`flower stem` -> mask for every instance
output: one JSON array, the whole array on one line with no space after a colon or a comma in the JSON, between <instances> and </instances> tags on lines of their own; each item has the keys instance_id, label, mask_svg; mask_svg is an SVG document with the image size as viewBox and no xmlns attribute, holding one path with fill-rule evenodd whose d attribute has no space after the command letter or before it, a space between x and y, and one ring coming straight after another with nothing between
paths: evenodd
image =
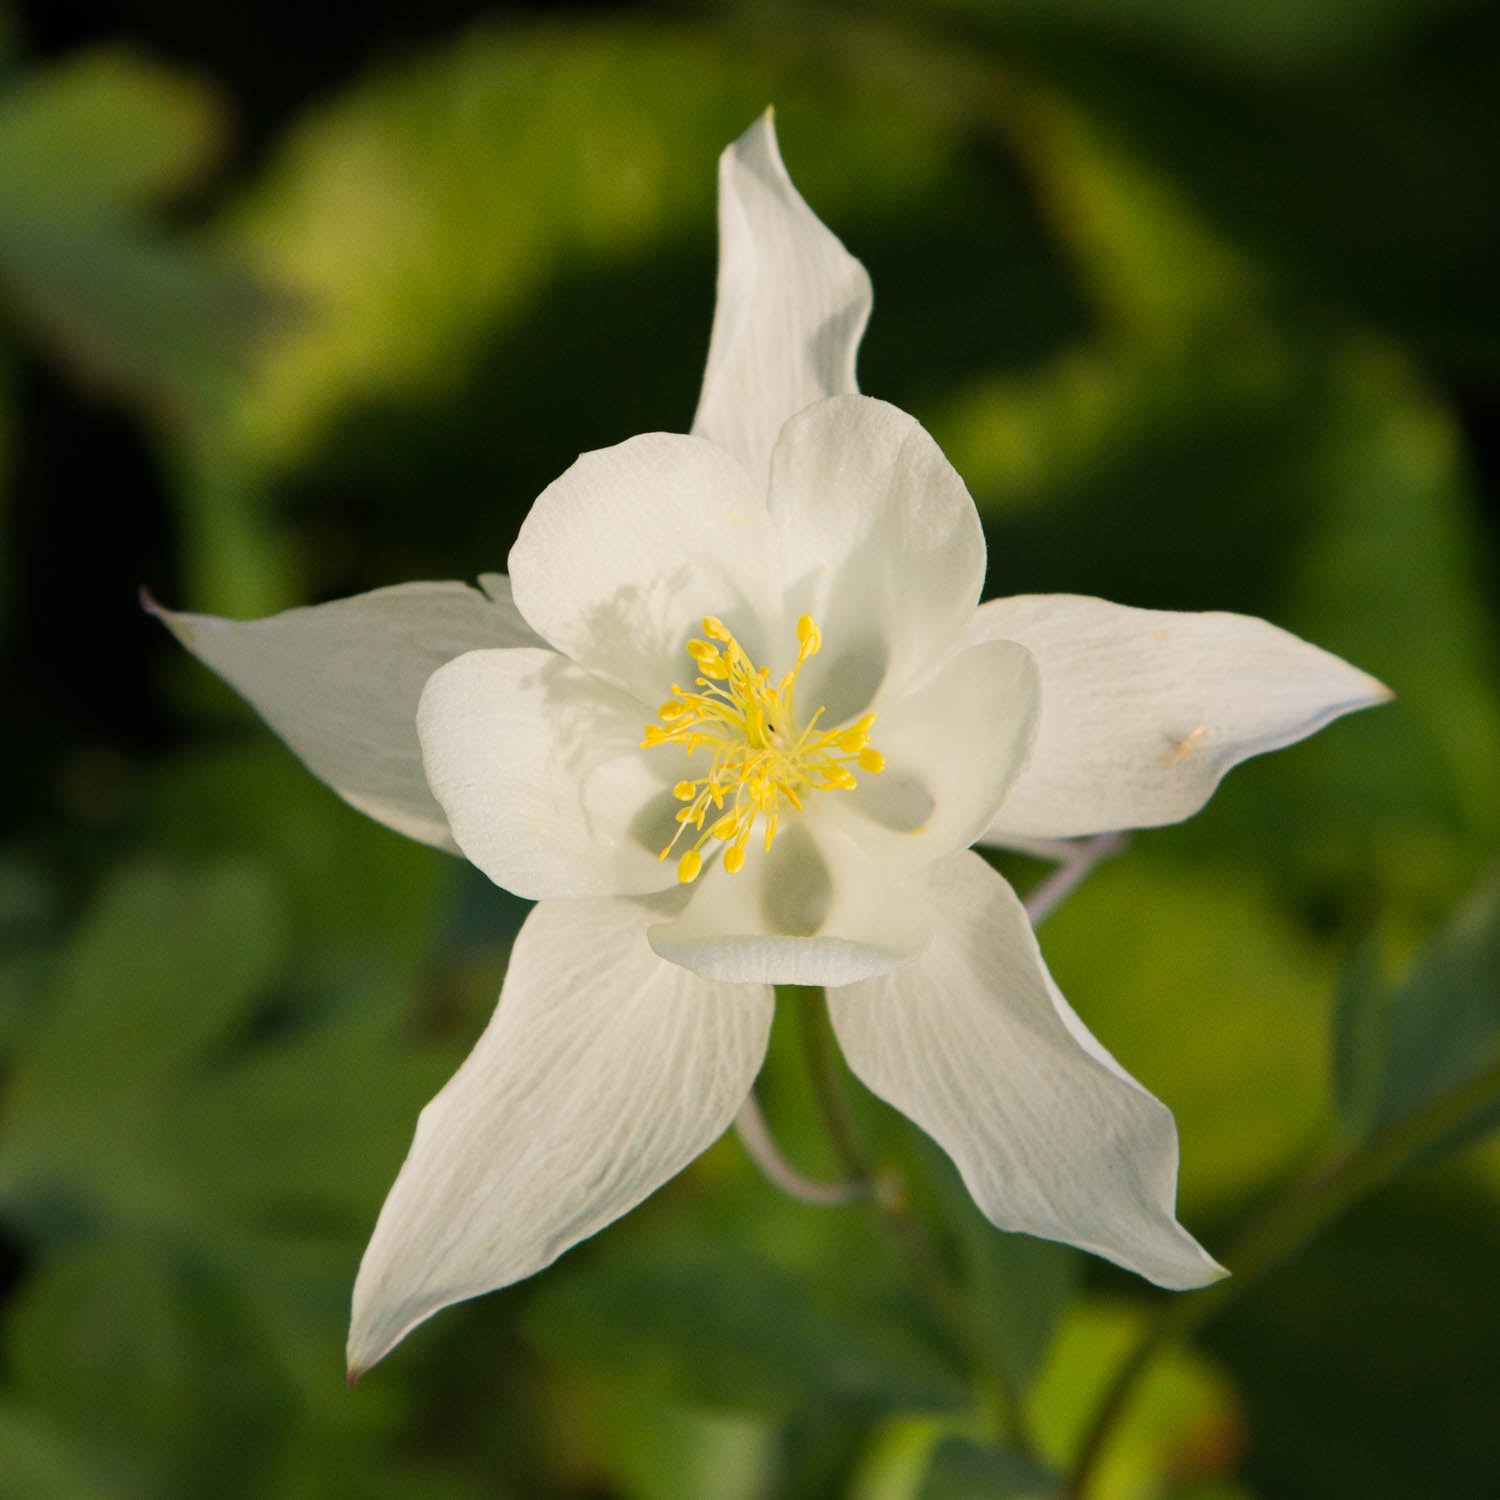
<instances>
[{"instance_id":1,"label":"flower stem","mask_svg":"<svg viewBox=\"0 0 1500 1500\"><path fill-rule=\"evenodd\" d=\"M839 1205L868 1195L871 1185L867 1180L857 1179L841 1182L825 1182L805 1176L789 1162L778 1146L753 1091L746 1099L735 1120L735 1128L747 1153L768 1180L775 1186L800 1201L817 1206Z\"/></svg>"},{"instance_id":2,"label":"flower stem","mask_svg":"<svg viewBox=\"0 0 1500 1500\"><path fill-rule=\"evenodd\" d=\"M1049 846L1038 842L1022 850L1038 857L1058 860L1058 867L1025 898L1025 907L1033 926L1037 926L1057 909L1102 861L1118 853L1123 848L1127 835L1112 831L1079 841L1056 841Z\"/></svg>"},{"instance_id":3,"label":"flower stem","mask_svg":"<svg viewBox=\"0 0 1500 1500\"><path fill-rule=\"evenodd\" d=\"M975 1362L994 1395L998 1421L1011 1448L1032 1458L1037 1454L1021 1394L1001 1348L971 1308L961 1287L952 1279L925 1230L911 1212L908 1189L898 1172L877 1169L855 1126L843 1093L828 1024L824 992L817 987L794 990L799 1034L816 1103L834 1150L850 1175L873 1186L868 1198L874 1220L897 1252L939 1318Z\"/></svg>"},{"instance_id":4,"label":"flower stem","mask_svg":"<svg viewBox=\"0 0 1500 1500\"><path fill-rule=\"evenodd\" d=\"M1225 1259L1236 1274L1204 1290L1163 1302L1150 1326L1116 1372L1077 1451L1064 1500L1083 1500L1107 1445L1141 1381L1160 1353L1180 1342L1278 1266L1340 1214L1473 1117L1500 1094L1500 1060L1414 1114L1390 1126L1350 1150L1332 1156L1294 1186L1246 1229Z\"/></svg>"}]
</instances>

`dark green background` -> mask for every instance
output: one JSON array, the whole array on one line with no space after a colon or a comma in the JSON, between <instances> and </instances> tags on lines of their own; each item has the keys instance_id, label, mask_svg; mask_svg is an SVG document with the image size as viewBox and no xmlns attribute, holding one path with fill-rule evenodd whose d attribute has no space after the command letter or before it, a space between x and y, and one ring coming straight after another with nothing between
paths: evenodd
<instances>
[{"instance_id":1,"label":"dark green background","mask_svg":"<svg viewBox=\"0 0 1500 1500\"><path fill-rule=\"evenodd\" d=\"M0 1497L286 1496L882 1500L1017 1493L981 1453L971 1376L859 1214L780 1200L728 1140L647 1206L531 1283L441 1316L349 1393L340 1378L347 1288L419 1107L478 1035L522 911L463 864L405 843L345 809L135 606L142 583L170 604L244 616L399 581L499 569L529 500L580 451L691 421L713 304L715 157L770 101L798 187L873 274L877 300L860 381L926 422L970 483L990 534L990 593L1072 590L1154 607L1243 609L1303 633L1391 683L1399 701L1238 773L1193 823L1140 837L1045 929L1048 959L1081 1014L1180 1120L1183 1218L1213 1248L1313 1158L1414 1108L1497 1051L1500 949L1490 885L1500 819L1496 492L1500 461L1500 11L1463 0L940 0L920 6L367 7L356 27L305 5L11 4L0 12L0 639L6 820L0 879ZM1481 1500L1500 1471L1500 1154L1470 1139L1372 1199L1160 1368L1103 1479L1115 1500ZM1013 1361L1056 1459L1153 1293L1093 1261L990 1232L906 1125L857 1097L880 1151L931 1181L923 1209ZM763 1094L796 1159L831 1172L787 1038L777 1035ZM1329 1081L1340 981L1339 1124ZM1416 963L1419 977L1386 1005L1383 987ZM1428 947L1467 898L1458 939Z\"/></svg>"}]
</instances>

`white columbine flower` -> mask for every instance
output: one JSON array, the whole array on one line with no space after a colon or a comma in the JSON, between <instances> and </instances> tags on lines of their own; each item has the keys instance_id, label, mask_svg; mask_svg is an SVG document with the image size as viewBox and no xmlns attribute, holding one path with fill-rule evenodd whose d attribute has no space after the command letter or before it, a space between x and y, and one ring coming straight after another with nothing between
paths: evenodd
<instances>
[{"instance_id":1,"label":"white columbine flower","mask_svg":"<svg viewBox=\"0 0 1500 1500\"><path fill-rule=\"evenodd\" d=\"M496 1014L464 1066L425 1110L359 1270L349 1351L352 1370L365 1369L436 1309L528 1276L638 1203L716 1140L739 1111L764 1058L777 982L827 986L833 1026L853 1072L947 1149L980 1207L998 1226L1072 1242L1175 1289L1211 1281L1219 1269L1173 1217L1178 1148L1172 1118L1090 1035L1049 978L1020 900L970 845L1162 825L1192 814L1231 766L1387 696L1372 678L1267 623L1230 614L1168 614L1062 595L979 602L986 562L979 518L962 481L915 419L855 392L854 357L870 306L868 278L791 187L767 115L723 154L720 184L721 271L711 349L693 435L650 434L582 457L538 498L510 555L510 580L405 586L249 623L164 614L182 641L232 682L340 796L403 833L461 851L497 883L537 902L517 939Z\"/></svg>"}]
</instances>

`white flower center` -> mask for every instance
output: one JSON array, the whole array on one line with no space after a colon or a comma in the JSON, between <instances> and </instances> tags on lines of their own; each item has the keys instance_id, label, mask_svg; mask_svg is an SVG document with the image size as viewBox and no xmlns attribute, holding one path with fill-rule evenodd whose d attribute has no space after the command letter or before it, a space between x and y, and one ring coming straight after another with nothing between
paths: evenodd
<instances>
[{"instance_id":1,"label":"white flower center","mask_svg":"<svg viewBox=\"0 0 1500 1500\"><path fill-rule=\"evenodd\" d=\"M673 794L686 805L677 812L678 831L659 855L664 861L691 826L698 836L678 860L678 875L683 884L695 880L703 866L702 848L711 838L727 844L722 860L727 873L739 871L757 819L764 814L764 843L770 851L784 803L800 811L807 792L856 787L855 767L871 775L885 769L882 754L869 745L869 732L876 716L872 712L839 730L817 732L822 706L801 727L795 711L795 683L803 664L821 648L821 634L813 619L803 614L796 627L800 651L792 668L773 688L767 668L756 668L729 630L714 616L703 619L706 640L691 640L686 649L700 670L692 692L674 683L671 697L658 711L660 722L646 726L643 746L680 745L690 756L702 745L714 755L706 775L677 782Z\"/></svg>"}]
</instances>

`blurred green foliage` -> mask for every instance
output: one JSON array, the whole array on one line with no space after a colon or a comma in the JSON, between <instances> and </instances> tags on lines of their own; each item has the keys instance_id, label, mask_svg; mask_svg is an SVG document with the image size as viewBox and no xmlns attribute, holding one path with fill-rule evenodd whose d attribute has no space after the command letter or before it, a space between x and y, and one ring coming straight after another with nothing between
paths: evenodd
<instances>
[{"instance_id":1,"label":"blurred green foliage","mask_svg":"<svg viewBox=\"0 0 1500 1500\"><path fill-rule=\"evenodd\" d=\"M994 1380L929 1312L858 1208L813 1209L776 1196L728 1140L642 1209L532 1282L444 1316L346 1393L339 1362L352 1271L418 1111L483 1025L522 909L463 866L367 824L311 780L236 701L131 607L141 580L185 606L247 614L386 583L499 568L529 500L581 450L690 421L713 305L715 156L771 100L791 173L872 274L878 299L860 378L928 423L972 486L990 536L992 593L1071 590L1157 607L1238 609L1276 619L1390 681L1398 703L1236 773L1199 819L1137 839L1047 926L1048 959L1088 1024L1179 1117L1184 1217L1213 1245L1321 1151L1358 1147L1494 1063L1498 1015L1493 859L1500 839L1496 516L1483 479L1500 471L1500 161L1494 153L1500 18L1465 0L1333 4L932 0L925 8L725 5L698 19L641 6L555 22L498 20L381 51L350 33L315 100L280 117L254 154L235 150L236 78L164 66L153 31L53 57L0 16L0 627L8 677L4 771L20 793L0 864L0 1500L181 1495L557 1500L935 1500L1042 1493L1154 1301L1147 1289L1069 1251L990 1230L937 1152L870 1098L852 1101L882 1160L902 1169L978 1327L1033 1406L1041 1461L996 1446ZM1500 1460L1493 1428L1500 1159L1481 1122L1266 1282L1147 1380L1099 1475L1107 1500L1358 1500L1485 1493ZM778 1134L804 1169L833 1174L788 1031L779 1023L761 1093Z\"/></svg>"}]
</instances>

